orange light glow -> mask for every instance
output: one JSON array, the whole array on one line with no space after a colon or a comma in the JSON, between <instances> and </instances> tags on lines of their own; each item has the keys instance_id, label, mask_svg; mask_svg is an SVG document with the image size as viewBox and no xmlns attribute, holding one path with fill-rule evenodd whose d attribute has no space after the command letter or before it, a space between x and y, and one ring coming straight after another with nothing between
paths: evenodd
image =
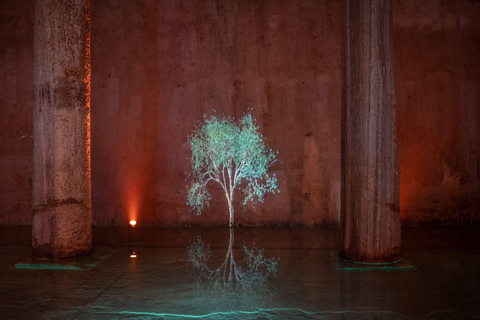
<instances>
[{"instance_id":1,"label":"orange light glow","mask_svg":"<svg viewBox=\"0 0 480 320\"><path fill-rule=\"evenodd\" d=\"M129 222L132 227L136 227L135 226L137 222L134 220L132 220Z\"/></svg>"},{"instance_id":2,"label":"orange light glow","mask_svg":"<svg viewBox=\"0 0 480 320\"><path fill-rule=\"evenodd\" d=\"M136 221L138 217L139 207L139 196L140 192L137 186L138 184L137 177L132 176L132 174L130 171L127 178L127 184L130 186L126 190L126 208L128 221Z\"/></svg>"},{"instance_id":3,"label":"orange light glow","mask_svg":"<svg viewBox=\"0 0 480 320\"><path fill-rule=\"evenodd\" d=\"M130 258L136 258L137 256L136 252L133 252L130 254Z\"/></svg>"},{"instance_id":4,"label":"orange light glow","mask_svg":"<svg viewBox=\"0 0 480 320\"><path fill-rule=\"evenodd\" d=\"M91 202L91 34L90 5L90 1L87 1L85 5L85 18L86 22L85 47L84 78L83 82L85 83L85 100L86 116L85 120L86 142L86 156L87 160L86 167L86 173L88 178L89 184L89 196Z\"/></svg>"}]
</instances>

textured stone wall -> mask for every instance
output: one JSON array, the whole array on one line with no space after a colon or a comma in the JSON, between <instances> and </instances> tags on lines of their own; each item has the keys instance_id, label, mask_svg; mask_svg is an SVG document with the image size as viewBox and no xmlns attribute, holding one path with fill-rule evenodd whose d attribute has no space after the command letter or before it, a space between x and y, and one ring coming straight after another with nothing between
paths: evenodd
<instances>
[{"instance_id":1,"label":"textured stone wall","mask_svg":"<svg viewBox=\"0 0 480 320\"><path fill-rule=\"evenodd\" d=\"M32 1L15 1L1 0L0 5L0 140L0 223L9 224L30 224L32 217L32 189L33 167L33 54L34 5Z\"/></svg>"},{"instance_id":2,"label":"textured stone wall","mask_svg":"<svg viewBox=\"0 0 480 320\"><path fill-rule=\"evenodd\" d=\"M92 173L94 221L99 224L125 222L129 216L138 216L139 223L160 225L223 224L228 223L228 207L223 194L212 184L214 198L209 209L200 216L195 216L185 205L189 149L187 138L197 120L214 109L219 112L238 117L251 108L270 146L278 151L281 162L272 167L279 179L280 196L266 196L265 203L242 211L240 205L241 197L236 196L236 222L244 225L333 223L339 221L340 177L340 27L338 23L341 3L328 1L297 2L293 1L147 1L126 6L117 1L92 3L92 67L93 71L92 108Z\"/></svg>"},{"instance_id":3,"label":"textured stone wall","mask_svg":"<svg viewBox=\"0 0 480 320\"><path fill-rule=\"evenodd\" d=\"M236 207L236 222L244 224L305 224L338 223L340 208L340 1L159 1L155 0L121 1L92 1L92 192L93 220L95 224L124 224L131 216L148 225L226 224L228 220L227 203L217 189L209 210L197 217L185 206L188 147L187 137L196 121L213 109L238 117L250 107L271 147L278 150L281 162L273 167L279 178L281 194L267 197L264 204L242 211L239 202ZM476 198L479 192L480 122L480 82L479 39L480 3L468 1L416 1L394 0L394 34L397 99L401 216L404 221L464 221L475 218ZM33 99L33 2L0 0L0 85L0 118L5 134L0 135L0 223L31 223L32 129Z\"/></svg>"},{"instance_id":4,"label":"textured stone wall","mask_svg":"<svg viewBox=\"0 0 480 320\"><path fill-rule=\"evenodd\" d=\"M476 1L395 1L394 6L398 134L400 182L401 217L404 222L469 223L474 220L480 221L480 58L480 2Z\"/></svg>"}]
</instances>

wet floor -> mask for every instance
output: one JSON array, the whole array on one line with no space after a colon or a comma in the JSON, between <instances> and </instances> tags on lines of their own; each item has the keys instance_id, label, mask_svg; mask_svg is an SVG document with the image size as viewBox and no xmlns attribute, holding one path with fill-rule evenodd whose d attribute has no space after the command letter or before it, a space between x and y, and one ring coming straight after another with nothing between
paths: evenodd
<instances>
[{"instance_id":1,"label":"wet floor","mask_svg":"<svg viewBox=\"0 0 480 320\"><path fill-rule=\"evenodd\" d=\"M95 252L83 270L21 269L14 267L26 262L30 256L30 228L20 226L1 226L0 231L0 319L293 319L480 319L480 240L478 228L419 228L402 230L402 259L416 268L381 270L344 270L338 256L339 233L338 229L306 228L290 229L238 228L231 234L227 228L137 228L129 234L127 228L94 228Z\"/></svg>"}]
</instances>

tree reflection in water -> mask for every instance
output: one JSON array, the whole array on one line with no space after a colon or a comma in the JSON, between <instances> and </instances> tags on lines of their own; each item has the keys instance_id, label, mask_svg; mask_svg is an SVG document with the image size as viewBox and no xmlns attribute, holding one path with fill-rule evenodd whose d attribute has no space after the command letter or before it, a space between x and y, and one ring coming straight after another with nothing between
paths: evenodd
<instances>
[{"instance_id":1,"label":"tree reflection in water","mask_svg":"<svg viewBox=\"0 0 480 320\"><path fill-rule=\"evenodd\" d=\"M267 293L272 293L273 288L267 279L273 276L277 273L278 258L274 257L270 258L265 257L263 248L259 249L255 247L250 249L243 245L244 257L240 262L234 260L234 252L233 248L234 238L234 228L230 227L230 238L227 252L223 261L219 267L213 269L208 266L208 261L212 254L208 243L206 246L199 235L191 246L187 247L189 258L193 266L196 283L198 291L209 295L218 294L225 297L232 294L238 296L241 292L246 297L256 299L259 297L265 298Z\"/></svg>"}]
</instances>

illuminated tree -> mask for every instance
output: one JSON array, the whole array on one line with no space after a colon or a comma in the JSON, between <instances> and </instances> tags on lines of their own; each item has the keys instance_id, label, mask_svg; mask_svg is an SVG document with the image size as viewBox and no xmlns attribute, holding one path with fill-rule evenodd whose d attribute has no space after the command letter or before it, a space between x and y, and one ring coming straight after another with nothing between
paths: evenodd
<instances>
[{"instance_id":1,"label":"illuminated tree","mask_svg":"<svg viewBox=\"0 0 480 320\"><path fill-rule=\"evenodd\" d=\"M187 202L199 215L212 198L207 189L207 184L211 181L218 183L222 188L227 199L229 210L229 225L232 226L234 221L234 210L233 206L234 192L238 186L245 195L243 203L244 207L248 202L256 203L258 201L262 202L266 193L278 193L277 180L275 174L268 174L268 169L276 161L276 154L266 146L264 139L259 132L254 120L249 113L242 117L237 125L231 117L218 118L214 116L205 119L193 131L189 139L192 152L191 164L193 172L189 177L191 184L188 194Z\"/></svg>"}]
</instances>

